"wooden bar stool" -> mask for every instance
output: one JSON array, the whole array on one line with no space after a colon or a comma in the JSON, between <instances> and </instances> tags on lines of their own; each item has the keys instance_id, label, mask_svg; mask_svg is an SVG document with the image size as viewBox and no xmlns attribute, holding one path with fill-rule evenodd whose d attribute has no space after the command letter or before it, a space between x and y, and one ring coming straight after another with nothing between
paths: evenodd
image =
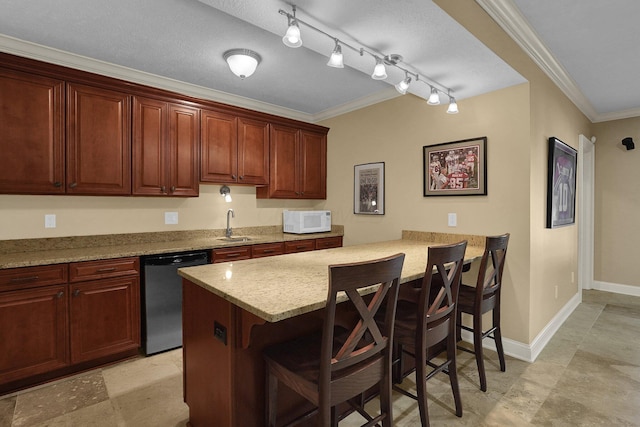
<instances>
[{"instance_id":1,"label":"wooden bar stool","mask_svg":"<svg viewBox=\"0 0 640 427\"><path fill-rule=\"evenodd\" d=\"M461 350L474 353L479 374L480 382L480 390L487 391L486 376L484 366L482 340L487 337L494 339L499 359L501 372L505 372L506 368L500 328L500 301L502 278L510 233L499 236L487 237L475 287L461 284L458 303L458 340L461 340L461 329L472 332L473 336L474 352L461 346ZM482 322L482 315L492 310L492 325L487 331L483 331ZM473 316L473 327L462 325L461 318L463 312Z\"/></svg>"},{"instance_id":2,"label":"wooden bar stool","mask_svg":"<svg viewBox=\"0 0 640 427\"><path fill-rule=\"evenodd\" d=\"M394 389L418 401L422 426L429 426L426 385L426 381L439 372L448 374L455 402L457 416L462 417L462 406L457 378L456 357L456 305L467 241L463 241L458 244L429 247L427 263L424 277L419 287L401 285L396 312L396 321L394 341L394 382L401 383L403 378L412 371L405 372L403 358L407 356L414 359L416 376L417 396L394 384ZM446 359L442 363L436 364L431 361L435 356L446 350Z\"/></svg>"},{"instance_id":3,"label":"wooden bar stool","mask_svg":"<svg viewBox=\"0 0 640 427\"><path fill-rule=\"evenodd\" d=\"M347 401L369 421L364 425L371 426L381 423L385 427L392 427L391 376L392 342L399 281L405 255L401 253L390 257L364 262L329 266L329 288L323 330L315 334L269 347L264 352L266 364L266 426L276 427L278 382L283 383L315 405L316 409L286 425L293 425L303 419L308 426L310 417L317 413L317 426L337 426L339 419L335 406ZM378 384L380 395L380 415L373 417L366 413L359 402L363 393ZM361 289L380 284L376 292L365 299L359 294ZM346 293L347 301L340 303L340 312L348 316L336 316L338 298ZM384 320L380 326L376 323L374 317L382 313Z\"/></svg>"}]
</instances>

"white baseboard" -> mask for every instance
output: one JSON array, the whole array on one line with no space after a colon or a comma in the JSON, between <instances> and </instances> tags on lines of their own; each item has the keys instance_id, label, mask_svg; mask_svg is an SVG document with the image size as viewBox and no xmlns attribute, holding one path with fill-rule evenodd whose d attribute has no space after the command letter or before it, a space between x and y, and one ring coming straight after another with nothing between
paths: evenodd
<instances>
[{"instance_id":1,"label":"white baseboard","mask_svg":"<svg viewBox=\"0 0 640 427\"><path fill-rule=\"evenodd\" d=\"M581 293L576 293L554 317L536 337L531 344L527 344L506 338L502 339L505 354L510 356L530 363L534 362L537 357L564 322L580 303L582 299ZM483 341L483 347L491 350L496 351L495 342L489 338ZM472 343L473 341L471 332L462 330L462 340Z\"/></svg>"},{"instance_id":2,"label":"white baseboard","mask_svg":"<svg viewBox=\"0 0 640 427\"><path fill-rule=\"evenodd\" d=\"M640 286L635 286L612 283L597 281L593 281L591 289L609 292L627 295L634 296L640 296Z\"/></svg>"}]
</instances>

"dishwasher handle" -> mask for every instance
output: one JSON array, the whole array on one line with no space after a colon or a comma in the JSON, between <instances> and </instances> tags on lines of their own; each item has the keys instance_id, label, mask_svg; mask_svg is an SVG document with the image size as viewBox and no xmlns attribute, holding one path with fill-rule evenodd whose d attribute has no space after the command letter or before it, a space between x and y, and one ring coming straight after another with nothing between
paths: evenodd
<instances>
[{"instance_id":1,"label":"dishwasher handle","mask_svg":"<svg viewBox=\"0 0 640 427\"><path fill-rule=\"evenodd\" d=\"M184 264L188 264L199 261L203 264L209 263L209 256L207 252L192 252L188 253L184 253L150 256L143 258L143 263L145 266L174 265L178 266Z\"/></svg>"}]
</instances>

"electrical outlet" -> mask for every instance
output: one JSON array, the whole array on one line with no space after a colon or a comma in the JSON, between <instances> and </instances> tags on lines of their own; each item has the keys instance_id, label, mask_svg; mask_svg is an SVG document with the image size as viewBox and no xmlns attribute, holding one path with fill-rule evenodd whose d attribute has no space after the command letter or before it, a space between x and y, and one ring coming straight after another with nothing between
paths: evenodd
<instances>
[{"instance_id":1,"label":"electrical outlet","mask_svg":"<svg viewBox=\"0 0 640 427\"><path fill-rule=\"evenodd\" d=\"M165 212L165 224L178 224L178 213L176 212Z\"/></svg>"},{"instance_id":2,"label":"electrical outlet","mask_svg":"<svg viewBox=\"0 0 640 427\"><path fill-rule=\"evenodd\" d=\"M45 228L56 228L56 215L54 214L46 214L45 217Z\"/></svg>"},{"instance_id":3,"label":"electrical outlet","mask_svg":"<svg viewBox=\"0 0 640 427\"><path fill-rule=\"evenodd\" d=\"M457 225L457 214L455 213L448 213L448 226L451 227L456 227Z\"/></svg>"}]
</instances>

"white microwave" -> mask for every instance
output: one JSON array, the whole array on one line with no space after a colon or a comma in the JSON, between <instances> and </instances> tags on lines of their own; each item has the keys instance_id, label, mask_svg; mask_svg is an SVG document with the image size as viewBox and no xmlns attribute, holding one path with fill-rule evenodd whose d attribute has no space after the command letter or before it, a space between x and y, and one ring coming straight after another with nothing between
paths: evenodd
<instances>
[{"instance_id":1,"label":"white microwave","mask_svg":"<svg viewBox=\"0 0 640 427\"><path fill-rule=\"evenodd\" d=\"M326 232L331 231L331 212L327 210L301 211L295 211L283 210L283 231L286 233L300 234Z\"/></svg>"}]
</instances>

